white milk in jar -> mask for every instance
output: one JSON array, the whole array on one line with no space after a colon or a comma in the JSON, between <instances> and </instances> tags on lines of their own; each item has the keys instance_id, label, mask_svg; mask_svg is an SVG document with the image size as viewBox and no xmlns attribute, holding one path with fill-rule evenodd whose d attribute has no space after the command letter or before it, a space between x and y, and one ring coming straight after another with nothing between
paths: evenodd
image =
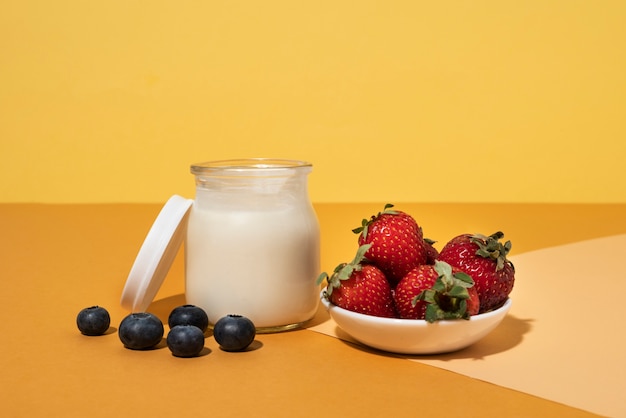
<instances>
[{"instance_id":1,"label":"white milk in jar","mask_svg":"<svg viewBox=\"0 0 626 418\"><path fill-rule=\"evenodd\" d=\"M193 165L190 170L196 177L196 197L189 214L185 252L187 302L205 309L211 323L228 314L237 314L249 317L255 324L260 333L295 328L313 317L317 309L319 297L319 289L315 282L319 272L320 235L318 221L308 196L307 177L313 167L307 162L285 160L253 159L220 161Z\"/></svg>"}]
</instances>

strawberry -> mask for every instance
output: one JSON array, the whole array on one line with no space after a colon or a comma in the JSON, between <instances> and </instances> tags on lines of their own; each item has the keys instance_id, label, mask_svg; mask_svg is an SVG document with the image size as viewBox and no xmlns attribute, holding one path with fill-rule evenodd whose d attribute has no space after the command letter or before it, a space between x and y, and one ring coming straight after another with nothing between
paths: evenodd
<instances>
[{"instance_id":1,"label":"strawberry","mask_svg":"<svg viewBox=\"0 0 626 418\"><path fill-rule=\"evenodd\" d=\"M436 241L434 241L428 238L424 237L423 239L424 245L424 252L425 250L427 256L426 260L426 264L433 264L436 262L434 261L438 259L439 254L438 250L434 247L434 245Z\"/></svg>"},{"instance_id":2,"label":"strawberry","mask_svg":"<svg viewBox=\"0 0 626 418\"><path fill-rule=\"evenodd\" d=\"M456 319L461 318L466 319L478 313L479 307L478 293L473 286L474 282L470 276L444 262L436 261L434 265L425 264L418 266L409 272L398 284L393 294L397 312L401 318L410 319L426 319L429 323L442 319Z\"/></svg>"},{"instance_id":3,"label":"strawberry","mask_svg":"<svg viewBox=\"0 0 626 418\"><path fill-rule=\"evenodd\" d=\"M475 285L467 289L468 291L469 297L466 302L467 306L467 311L470 316L476 315L480 313L480 300L479 296L478 291Z\"/></svg>"},{"instance_id":4,"label":"strawberry","mask_svg":"<svg viewBox=\"0 0 626 418\"><path fill-rule=\"evenodd\" d=\"M324 272L318 278L317 283L321 284L324 279L328 281L325 295L331 303L348 310L364 314L381 317L396 317L391 288L385 275L379 268L373 265L363 263L365 253L371 245L364 245L359 248L353 261L349 263L343 263L337 266L330 277Z\"/></svg>"},{"instance_id":5,"label":"strawberry","mask_svg":"<svg viewBox=\"0 0 626 418\"><path fill-rule=\"evenodd\" d=\"M430 289L434 284L439 275L435 270L433 265L424 264L414 268L400 281L394 290L393 295L395 306L400 318L409 319L425 319L426 302L418 301L415 305L412 303L413 299L423 291Z\"/></svg>"},{"instance_id":6,"label":"strawberry","mask_svg":"<svg viewBox=\"0 0 626 418\"><path fill-rule=\"evenodd\" d=\"M479 234L463 234L453 238L442 249L439 255L439 260L444 261L470 275L474 280L480 301L480 313L496 309L503 305L513 288L515 270L513 265L506 257L511 248L510 240L503 244L499 241L505 235L501 232L497 232L487 237Z\"/></svg>"},{"instance_id":7,"label":"strawberry","mask_svg":"<svg viewBox=\"0 0 626 418\"><path fill-rule=\"evenodd\" d=\"M361 226L352 231L359 235L358 242L360 246L371 243L371 247L364 256L383 271L393 287L411 270L418 265L427 263L427 255L421 229L412 216L400 211L392 210L393 205L387 204L382 211L368 219L363 219Z\"/></svg>"}]
</instances>

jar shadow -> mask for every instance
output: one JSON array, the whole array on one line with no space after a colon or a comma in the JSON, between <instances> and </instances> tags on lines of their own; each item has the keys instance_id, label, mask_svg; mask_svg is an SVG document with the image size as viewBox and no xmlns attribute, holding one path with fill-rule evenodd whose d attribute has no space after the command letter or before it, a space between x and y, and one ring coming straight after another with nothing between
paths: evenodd
<instances>
[{"instance_id":1,"label":"jar shadow","mask_svg":"<svg viewBox=\"0 0 626 418\"><path fill-rule=\"evenodd\" d=\"M184 294L179 294L167 297L155 301L150 304L147 311L155 315L166 325L169 315L173 309L186 304L186 299ZM312 318L304 323L300 328L296 328L292 331L296 331L299 329L304 329L317 326L327 321L329 317L328 313L321 303L319 303L317 310ZM206 332L211 333L210 329Z\"/></svg>"},{"instance_id":2,"label":"jar shadow","mask_svg":"<svg viewBox=\"0 0 626 418\"><path fill-rule=\"evenodd\" d=\"M330 317L327 311L323 305L319 302L317 310L314 316L308 321L303 324L302 328L311 328L321 324L327 321Z\"/></svg>"},{"instance_id":3,"label":"jar shadow","mask_svg":"<svg viewBox=\"0 0 626 418\"><path fill-rule=\"evenodd\" d=\"M178 294L157 300L151 303L148 308L147 311L155 315L166 325L170 314L175 308L186 304L186 299L184 294Z\"/></svg>"}]
</instances>

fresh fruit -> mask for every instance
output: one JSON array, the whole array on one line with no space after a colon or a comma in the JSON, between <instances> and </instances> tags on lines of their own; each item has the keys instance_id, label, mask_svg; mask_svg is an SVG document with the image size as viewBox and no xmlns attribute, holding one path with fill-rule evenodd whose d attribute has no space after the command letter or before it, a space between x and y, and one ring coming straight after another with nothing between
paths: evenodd
<instances>
[{"instance_id":1,"label":"fresh fruit","mask_svg":"<svg viewBox=\"0 0 626 418\"><path fill-rule=\"evenodd\" d=\"M467 289L468 291L469 297L466 301L467 307L467 312L471 318L471 316L479 314L480 310L480 300L477 289L476 289L475 285Z\"/></svg>"},{"instance_id":2,"label":"fresh fruit","mask_svg":"<svg viewBox=\"0 0 626 418\"><path fill-rule=\"evenodd\" d=\"M394 308L391 287L384 273L376 266L363 263L365 253L370 249L371 243L360 246L354 259L349 263L343 263L337 266L330 277L324 272L318 278L318 285L327 280L326 296L331 303L348 310L369 315L383 317L396 317L396 313Z\"/></svg>"},{"instance_id":3,"label":"fresh fruit","mask_svg":"<svg viewBox=\"0 0 626 418\"><path fill-rule=\"evenodd\" d=\"M221 348L226 351L243 351L253 342L256 334L256 329L254 323L246 317L241 315L230 314L219 319L215 324L213 330L213 334L215 339Z\"/></svg>"},{"instance_id":4,"label":"fresh fruit","mask_svg":"<svg viewBox=\"0 0 626 418\"><path fill-rule=\"evenodd\" d=\"M201 308L194 305L187 304L185 305L179 306L172 310L168 318L168 325L171 329L178 325L193 325L199 328L203 333L207 330L209 322L206 312Z\"/></svg>"},{"instance_id":5,"label":"fresh fruit","mask_svg":"<svg viewBox=\"0 0 626 418\"><path fill-rule=\"evenodd\" d=\"M358 242L360 246L371 243L371 247L364 256L382 270L393 287L411 270L416 266L427 262L427 255L421 230L414 218L404 212L393 210L391 204L386 204L383 211L368 219L363 219L361 226L352 231L359 234Z\"/></svg>"},{"instance_id":6,"label":"fresh fruit","mask_svg":"<svg viewBox=\"0 0 626 418\"><path fill-rule=\"evenodd\" d=\"M400 281L394 292L394 300L399 316L405 319L425 319L430 322L442 319L456 319L460 318L467 319L478 312L479 307L477 291L473 288L474 284L470 276L444 262L436 261L434 265L423 264L415 268Z\"/></svg>"},{"instance_id":7,"label":"fresh fruit","mask_svg":"<svg viewBox=\"0 0 626 418\"><path fill-rule=\"evenodd\" d=\"M104 334L109 329L110 323L110 316L108 312L105 308L98 306L92 306L87 308L82 309L77 316L76 320L77 326L81 333L88 336L96 336Z\"/></svg>"},{"instance_id":8,"label":"fresh fruit","mask_svg":"<svg viewBox=\"0 0 626 418\"><path fill-rule=\"evenodd\" d=\"M167 346L175 357L194 357L199 355L204 347L205 338L204 337L204 332L196 326L186 324L188 325L176 325L169 330L166 340Z\"/></svg>"},{"instance_id":9,"label":"fresh fruit","mask_svg":"<svg viewBox=\"0 0 626 418\"><path fill-rule=\"evenodd\" d=\"M489 236L465 234L452 238L440 251L439 260L444 261L468 274L473 278L480 302L480 313L496 309L503 305L513 288L515 271L513 264L506 257L511 248L511 242L507 241L503 244L499 241L505 235L501 232L497 232Z\"/></svg>"},{"instance_id":10,"label":"fresh fruit","mask_svg":"<svg viewBox=\"0 0 626 418\"><path fill-rule=\"evenodd\" d=\"M434 245L436 241L434 241L428 238L424 237L423 240L424 250L426 253L426 264L434 264L435 262L438 258L439 254L438 250L434 247Z\"/></svg>"},{"instance_id":11,"label":"fresh fruit","mask_svg":"<svg viewBox=\"0 0 626 418\"><path fill-rule=\"evenodd\" d=\"M435 270L433 265L424 264L414 268L399 282L394 291L393 296L396 309L400 318L407 319L424 319L427 302L419 301L413 305L413 299L423 291L431 288L439 275Z\"/></svg>"},{"instance_id":12,"label":"fresh fruit","mask_svg":"<svg viewBox=\"0 0 626 418\"><path fill-rule=\"evenodd\" d=\"M119 325L118 336L126 348L137 350L149 349L161 342L164 332L164 328L162 323L158 317L153 314L146 312L140 313L132 313L126 316Z\"/></svg>"}]
</instances>

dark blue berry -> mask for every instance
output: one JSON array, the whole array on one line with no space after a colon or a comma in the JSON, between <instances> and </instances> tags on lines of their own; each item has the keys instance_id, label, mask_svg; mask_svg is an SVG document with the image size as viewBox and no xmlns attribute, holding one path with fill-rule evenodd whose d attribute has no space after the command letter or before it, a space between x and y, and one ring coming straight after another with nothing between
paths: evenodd
<instances>
[{"instance_id":1,"label":"dark blue berry","mask_svg":"<svg viewBox=\"0 0 626 418\"><path fill-rule=\"evenodd\" d=\"M110 323L110 316L108 312L105 308L97 306L92 306L87 308L82 309L77 316L76 321L78 328L82 334L90 336L96 336L104 334L109 329Z\"/></svg>"},{"instance_id":2,"label":"dark blue berry","mask_svg":"<svg viewBox=\"0 0 626 418\"><path fill-rule=\"evenodd\" d=\"M215 339L223 350L228 351L241 351L247 348L254 340L256 333L255 326L251 320L241 315L227 315L216 322L214 326L213 333Z\"/></svg>"},{"instance_id":3,"label":"dark blue berry","mask_svg":"<svg viewBox=\"0 0 626 418\"><path fill-rule=\"evenodd\" d=\"M125 317L120 324L118 332L119 337L126 348L137 350L141 350L151 348L161 342L164 332L164 328L162 322L153 314L146 312L144 313L132 313Z\"/></svg>"},{"instance_id":4,"label":"dark blue berry","mask_svg":"<svg viewBox=\"0 0 626 418\"><path fill-rule=\"evenodd\" d=\"M190 304L177 307L171 312L168 318L168 324L171 329L178 325L192 325L198 327L203 333L207 330L209 321L206 313L204 310L196 306Z\"/></svg>"},{"instance_id":5,"label":"dark blue berry","mask_svg":"<svg viewBox=\"0 0 626 418\"><path fill-rule=\"evenodd\" d=\"M170 329L166 339L168 347L174 356L179 357L194 357L200 354L200 353L204 347L205 340L203 331L199 328L193 325L177 325Z\"/></svg>"}]
</instances>

